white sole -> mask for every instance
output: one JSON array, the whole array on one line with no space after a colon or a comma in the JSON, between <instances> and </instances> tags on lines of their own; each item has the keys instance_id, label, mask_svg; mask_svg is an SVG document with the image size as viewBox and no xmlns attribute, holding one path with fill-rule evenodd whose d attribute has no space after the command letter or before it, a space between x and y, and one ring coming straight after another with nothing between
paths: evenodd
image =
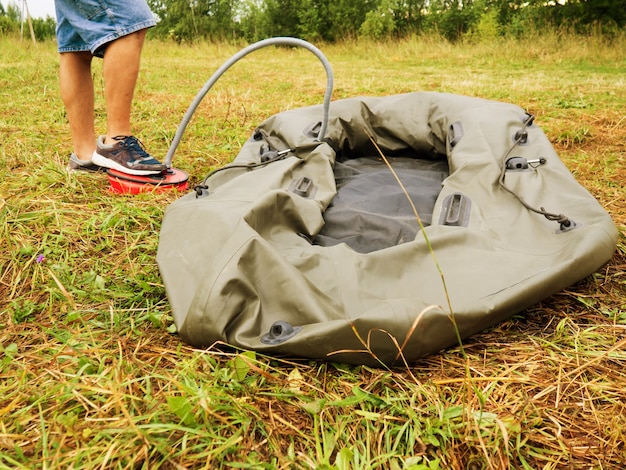
<instances>
[{"instance_id":1,"label":"white sole","mask_svg":"<svg viewBox=\"0 0 626 470\"><path fill-rule=\"evenodd\" d=\"M130 169L126 167L95 152L92 157L92 162L97 165L103 167L116 170L125 173L138 176L145 176L158 174L162 173L162 170L138 170Z\"/></svg>"}]
</instances>

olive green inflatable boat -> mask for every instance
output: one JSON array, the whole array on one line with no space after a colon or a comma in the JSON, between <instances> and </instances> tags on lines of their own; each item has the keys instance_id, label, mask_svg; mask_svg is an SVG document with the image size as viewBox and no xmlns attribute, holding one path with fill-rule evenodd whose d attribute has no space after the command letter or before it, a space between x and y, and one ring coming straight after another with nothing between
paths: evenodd
<instances>
[{"instance_id":1,"label":"olive green inflatable boat","mask_svg":"<svg viewBox=\"0 0 626 470\"><path fill-rule=\"evenodd\" d=\"M317 140L323 113L321 105L277 113L259 126L231 164L210 174L201 186L168 206L162 225L157 259L180 337L192 346L207 347L219 342L268 354L358 364L396 364L436 352L493 325L589 275L609 260L616 246L617 231L608 214L571 175L532 116L515 105L447 94L421 92L394 96L345 99L331 103L325 138Z\"/></svg>"}]
</instances>

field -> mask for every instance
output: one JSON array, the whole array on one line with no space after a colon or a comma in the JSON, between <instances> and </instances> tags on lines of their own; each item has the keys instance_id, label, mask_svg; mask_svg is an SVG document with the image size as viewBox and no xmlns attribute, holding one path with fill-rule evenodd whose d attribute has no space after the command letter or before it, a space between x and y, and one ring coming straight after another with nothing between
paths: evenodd
<instances>
[{"instance_id":1,"label":"field","mask_svg":"<svg viewBox=\"0 0 626 470\"><path fill-rule=\"evenodd\" d=\"M0 468L151 469L221 468L452 469L618 469L626 466L626 147L626 36L585 38L549 33L523 40L451 44L435 38L415 38L398 43L319 45L333 66L335 80L334 99L364 95L386 95L419 90L449 92L515 103L532 112L573 174L609 212L621 232L614 258L595 274L458 347L427 357L403 369L389 370L273 358L221 346L206 350L191 349L177 337L155 260L162 214L177 193L118 196L107 191L108 183L103 175L68 174L65 167L72 148L58 88L58 58L52 43L34 45L0 37ZM273 48L256 52L234 66L207 95L191 122L173 162L190 174L193 185L212 169L230 161L258 123L278 111L322 102L326 76L316 57L301 49ZM134 110L135 132L152 153L163 158L190 100L215 70L241 47L227 44L180 45L151 41L146 44ZM104 131L101 62L94 63L99 131Z\"/></svg>"}]
</instances>

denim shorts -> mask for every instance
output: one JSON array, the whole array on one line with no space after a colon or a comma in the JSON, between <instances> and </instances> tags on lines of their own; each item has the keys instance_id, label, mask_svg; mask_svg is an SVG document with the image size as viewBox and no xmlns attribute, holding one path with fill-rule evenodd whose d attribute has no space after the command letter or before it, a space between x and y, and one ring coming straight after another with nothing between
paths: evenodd
<instances>
[{"instance_id":1,"label":"denim shorts","mask_svg":"<svg viewBox=\"0 0 626 470\"><path fill-rule=\"evenodd\" d=\"M57 22L56 33L59 53L70 52L89 51L97 57L103 57L107 44L114 40L129 34L156 25L156 20L145 0L55 0Z\"/></svg>"}]
</instances>

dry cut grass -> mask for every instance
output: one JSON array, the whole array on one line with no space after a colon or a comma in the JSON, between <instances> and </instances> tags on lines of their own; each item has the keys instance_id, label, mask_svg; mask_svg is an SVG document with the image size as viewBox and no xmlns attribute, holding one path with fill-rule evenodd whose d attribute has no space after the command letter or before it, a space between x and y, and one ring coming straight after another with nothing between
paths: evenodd
<instances>
[{"instance_id":1,"label":"dry cut grass","mask_svg":"<svg viewBox=\"0 0 626 470\"><path fill-rule=\"evenodd\" d=\"M386 370L273 358L220 346L207 350L192 350L171 333L172 318L154 260L163 210L176 193L122 197L108 193L101 175L68 175L64 168L70 147L63 109L58 97L57 60L53 44L31 45L0 39L3 60L0 66L0 350L0 468L266 468L519 469L622 468L626 465L626 288L626 268L624 166L626 134L625 38L579 38L548 34L528 41L450 45L433 38L417 38L397 44L368 43L321 46L335 70L335 98L436 90L514 102L533 112L569 168L610 213L622 233L614 258L603 268L581 282L454 348L420 360L406 369ZM324 73L309 53L288 49L261 51L235 66L202 103L174 160L197 181L212 168L232 159L255 125L276 111L322 102ZM164 156L183 113L200 86L238 47L227 45L176 45L148 42L134 115L139 135L153 153ZM98 123L102 128L102 99L100 94ZM99 90L102 85L97 65L95 75Z\"/></svg>"}]
</instances>

